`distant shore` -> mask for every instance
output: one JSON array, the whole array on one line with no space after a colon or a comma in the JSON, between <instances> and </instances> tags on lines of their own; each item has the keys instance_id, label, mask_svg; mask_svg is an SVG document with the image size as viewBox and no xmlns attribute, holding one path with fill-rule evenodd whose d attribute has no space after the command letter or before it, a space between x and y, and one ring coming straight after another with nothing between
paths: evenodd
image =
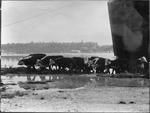
<instances>
[{"instance_id":1,"label":"distant shore","mask_svg":"<svg viewBox=\"0 0 150 113\"><path fill-rule=\"evenodd\" d=\"M18 43L6 44L2 44L1 47L2 51L1 52L6 54L10 53L8 54L20 54L37 53L91 53L108 52L112 52L113 50L113 46L111 45L103 45L101 46L96 43L90 42L82 43L84 42L72 43L56 43L51 42L47 43Z\"/></svg>"}]
</instances>

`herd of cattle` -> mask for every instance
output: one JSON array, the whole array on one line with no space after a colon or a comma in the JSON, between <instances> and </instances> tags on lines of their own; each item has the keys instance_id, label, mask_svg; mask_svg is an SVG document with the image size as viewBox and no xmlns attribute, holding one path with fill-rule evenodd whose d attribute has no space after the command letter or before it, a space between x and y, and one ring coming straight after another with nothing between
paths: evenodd
<instances>
[{"instance_id":1,"label":"herd of cattle","mask_svg":"<svg viewBox=\"0 0 150 113\"><path fill-rule=\"evenodd\" d=\"M130 67L127 59L119 58L117 58L113 60L107 59L109 58L104 58L96 56L85 57L67 57L60 55L48 56L45 54L31 54L29 55L24 57L19 60L18 65L23 65L27 66L28 70L32 68L38 71L41 71L47 69L52 72L57 72L64 73L62 72L79 73L107 73L112 74L117 73L130 72ZM134 73L139 73L143 74L148 71L148 65L149 65L145 57L144 57L137 59L134 68Z\"/></svg>"}]
</instances>

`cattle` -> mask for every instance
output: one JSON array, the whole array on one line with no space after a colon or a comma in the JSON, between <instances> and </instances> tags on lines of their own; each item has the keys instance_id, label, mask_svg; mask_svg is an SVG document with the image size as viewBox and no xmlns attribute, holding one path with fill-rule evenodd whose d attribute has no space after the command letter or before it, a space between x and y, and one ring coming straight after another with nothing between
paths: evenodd
<instances>
[{"instance_id":1,"label":"cattle","mask_svg":"<svg viewBox=\"0 0 150 113\"><path fill-rule=\"evenodd\" d=\"M88 58L88 60L87 64L89 69L93 72L95 71L95 67L94 69L95 65L95 61L100 57L96 56L92 56Z\"/></svg>"},{"instance_id":2,"label":"cattle","mask_svg":"<svg viewBox=\"0 0 150 113\"><path fill-rule=\"evenodd\" d=\"M137 59L136 64L136 73L139 73L143 75L143 77L148 78L150 78L149 74L150 68L150 63L144 56L142 57Z\"/></svg>"},{"instance_id":3,"label":"cattle","mask_svg":"<svg viewBox=\"0 0 150 113\"><path fill-rule=\"evenodd\" d=\"M55 65L59 67L59 71L62 72L67 72L65 71L71 72L73 69L74 64L72 63L74 63L72 59L73 58L65 57L61 57L63 58L54 59L50 59L49 66Z\"/></svg>"},{"instance_id":4,"label":"cattle","mask_svg":"<svg viewBox=\"0 0 150 113\"><path fill-rule=\"evenodd\" d=\"M89 73L90 72L90 68L89 68L86 60L84 59L86 58L78 57L72 57L73 67L73 71L76 72L84 72Z\"/></svg>"},{"instance_id":5,"label":"cattle","mask_svg":"<svg viewBox=\"0 0 150 113\"><path fill-rule=\"evenodd\" d=\"M50 59L54 60L59 58L63 58L63 56L61 55L56 55L54 56L46 56L41 59L42 60L37 60L36 64L38 67L39 65L41 69L49 67L49 70L52 70L52 67L48 64L50 63Z\"/></svg>"},{"instance_id":6,"label":"cattle","mask_svg":"<svg viewBox=\"0 0 150 113\"><path fill-rule=\"evenodd\" d=\"M109 69L108 71L107 66L110 62L110 60L106 58L98 57L90 57L88 63L89 68L91 66L92 67L94 72L97 73L109 73Z\"/></svg>"},{"instance_id":7,"label":"cattle","mask_svg":"<svg viewBox=\"0 0 150 113\"><path fill-rule=\"evenodd\" d=\"M109 73L109 69L107 67L108 63L109 65L110 60L106 58L104 58L100 57L96 59L94 63L95 67L96 73Z\"/></svg>"},{"instance_id":8,"label":"cattle","mask_svg":"<svg viewBox=\"0 0 150 113\"><path fill-rule=\"evenodd\" d=\"M59 67L59 71L64 72L65 71L66 72L79 73L90 72L90 69L89 69L87 64L86 63L85 59L81 57L65 57L57 59L54 60L50 59L50 61L49 65L52 66L50 65L55 65Z\"/></svg>"},{"instance_id":9,"label":"cattle","mask_svg":"<svg viewBox=\"0 0 150 113\"><path fill-rule=\"evenodd\" d=\"M143 73L147 72L148 68L148 64L147 60L143 57L136 59L135 60L131 66L130 62L131 63L130 59L122 58L116 58L115 60L111 60L111 62L108 66L107 64L107 68L109 68L113 69L112 73L110 74L114 74L114 72L119 73L125 72L138 73L145 74Z\"/></svg>"},{"instance_id":10,"label":"cattle","mask_svg":"<svg viewBox=\"0 0 150 113\"><path fill-rule=\"evenodd\" d=\"M88 58L88 64L89 66L94 64L97 59L101 57L94 56L90 56L92 57Z\"/></svg>"},{"instance_id":11,"label":"cattle","mask_svg":"<svg viewBox=\"0 0 150 113\"><path fill-rule=\"evenodd\" d=\"M129 60L128 59L122 58L117 58L114 60L110 60L110 62L107 66L107 68L112 69L112 73L110 74L114 74L114 72L119 73L128 71L129 66L129 62L128 64Z\"/></svg>"},{"instance_id":12,"label":"cattle","mask_svg":"<svg viewBox=\"0 0 150 113\"><path fill-rule=\"evenodd\" d=\"M37 60L42 58L47 55L45 54L29 54L29 55L24 57L19 60L18 65L23 65L27 66L28 69L34 68L32 69L37 70L35 69L35 65L37 61Z\"/></svg>"},{"instance_id":13,"label":"cattle","mask_svg":"<svg viewBox=\"0 0 150 113\"><path fill-rule=\"evenodd\" d=\"M148 62L145 57L140 57L142 58L138 58L136 62L136 72L139 73L143 74L147 72L148 70L148 66L149 68L148 63Z\"/></svg>"}]
</instances>

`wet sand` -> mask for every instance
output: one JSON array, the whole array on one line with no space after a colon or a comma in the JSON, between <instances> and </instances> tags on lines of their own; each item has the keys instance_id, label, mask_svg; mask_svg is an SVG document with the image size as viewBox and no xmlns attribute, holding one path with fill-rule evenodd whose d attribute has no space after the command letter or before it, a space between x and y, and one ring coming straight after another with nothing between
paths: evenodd
<instances>
[{"instance_id":1,"label":"wet sand","mask_svg":"<svg viewBox=\"0 0 150 113\"><path fill-rule=\"evenodd\" d=\"M9 112L7 111L14 112L61 112L59 111L66 112L149 112L149 87L142 86L140 87L125 87L111 86L107 86L99 85L98 81L91 79L90 82L86 80L86 84L83 84L76 87L60 88L54 87L58 82L59 81L49 82L47 83L52 87L45 88L44 84L31 84L28 86L32 86L28 89L23 88L25 87L20 87L17 82L17 84L7 84L6 87L5 91L1 91L1 111L4 112ZM68 82L67 85L72 83L69 78L69 82L68 80L64 82L64 80L62 83ZM81 84L81 82L77 82L75 83ZM33 86L35 87L37 88L33 88Z\"/></svg>"}]
</instances>

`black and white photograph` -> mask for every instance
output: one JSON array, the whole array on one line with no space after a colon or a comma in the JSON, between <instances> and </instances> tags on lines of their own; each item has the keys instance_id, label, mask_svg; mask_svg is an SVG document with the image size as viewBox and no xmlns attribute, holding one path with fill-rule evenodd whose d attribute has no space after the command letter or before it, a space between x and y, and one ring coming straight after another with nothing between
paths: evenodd
<instances>
[{"instance_id":1,"label":"black and white photograph","mask_svg":"<svg viewBox=\"0 0 150 113\"><path fill-rule=\"evenodd\" d=\"M149 0L2 0L0 8L1 31L0 32L1 36L0 41L1 46L0 53L1 70L0 74L0 112L107 112L132 112L146 113L150 112L150 74L150 51L149 28Z\"/></svg>"}]
</instances>

